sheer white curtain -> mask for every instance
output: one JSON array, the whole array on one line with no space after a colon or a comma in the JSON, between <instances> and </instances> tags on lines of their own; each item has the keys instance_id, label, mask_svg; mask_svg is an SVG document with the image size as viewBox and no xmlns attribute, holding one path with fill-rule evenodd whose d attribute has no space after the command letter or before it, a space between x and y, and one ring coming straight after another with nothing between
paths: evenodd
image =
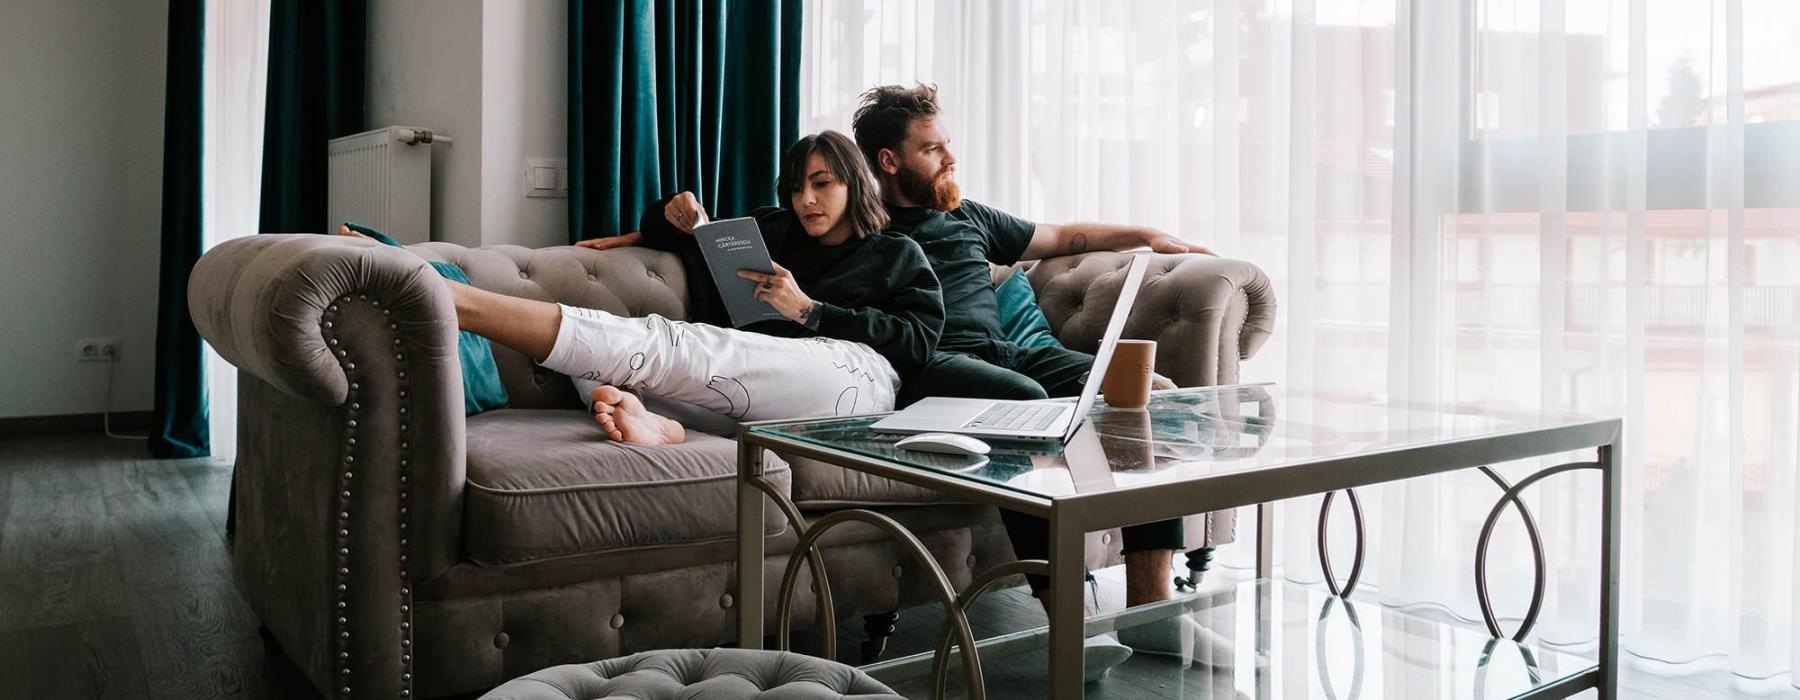
<instances>
[{"instance_id":1,"label":"sheer white curtain","mask_svg":"<svg viewBox=\"0 0 1800 700\"><path fill-rule=\"evenodd\" d=\"M258 231L270 0L206 2L203 101L203 246L208 249L225 240ZM212 456L227 460L235 458L237 405L236 369L208 347L205 354Z\"/></svg>"},{"instance_id":2,"label":"sheer white curtain","mask_svg":"<svg viewBox=\"0 0 1800 700\"><path fill-rule=\"evenodd\" d=\"M1677 671L1726 668L1747 688L1788 686L1800 661L1795 515L1800 404L1800 54L1800 3L1782 0L1167 0L1130 3L816 0L805 7L802 129L847 129L858 92L877 84L922 81L940 85L965 195L1044 221L1091 219L1154 225L1263 266L1277 282L1282 306L1276 333L1246 375L1337 394L1618 415L1626 418L1627 522L1623 625L1631 663ZM1431 607L1474 620L1473 542L1499 491L1479 475L1465 474L1368 490L1372 544L1366 580L1386 605ZM1528 493L1551 555L1549 597L1536 639L1585 646L1595 634L1598 514L1594 479L1560 475ZM1498 531L1491 578L1503 615L1522 614L1532 581L1523 531L1510 516ZM1317 581L1311 538L1317 500L1284 504L1282 551L1286 576ZM1512 479L1563 459L1500 467Z\"/></svg>"}]
</instances>

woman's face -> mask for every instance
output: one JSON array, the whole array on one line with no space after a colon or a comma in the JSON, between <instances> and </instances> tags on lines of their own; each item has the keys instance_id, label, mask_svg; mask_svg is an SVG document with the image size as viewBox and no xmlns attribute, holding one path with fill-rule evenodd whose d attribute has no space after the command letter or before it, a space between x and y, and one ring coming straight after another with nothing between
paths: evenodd
<instances>
[{"instance_id":1,"label":"woman's face","mask_svg":"<svg viewBox=\"0 0 1800 700\"><path fill-rule=\"evenodd\" d=\"M846 215L848 196L848 186L834 174L820 154L814 153L809 156L800 186L793 192L791 206L799 218L807 234L815 238L831 238L840 239L847 236L849 224Z\"/></svg>"}]
</instances>

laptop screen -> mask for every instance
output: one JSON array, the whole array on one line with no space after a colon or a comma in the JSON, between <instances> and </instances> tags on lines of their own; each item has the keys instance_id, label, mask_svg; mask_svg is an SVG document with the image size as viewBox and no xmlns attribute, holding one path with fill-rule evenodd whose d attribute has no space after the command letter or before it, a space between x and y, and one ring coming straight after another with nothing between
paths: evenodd
<instances>
[{"instance_id":1,"label":"laptop screen","mask_svg":"<svg viewBox=\"0 0 1800 700\"><path fill-rule=\"evenodd\" d=\"M1096 353L1096 359L1082 390L1075 408L1075 413L1063 437L1065 444L1085 420L1099 389L1110 362L1113 352L1134 302L1143 278L1147 264L1148 256L1133 254L1119 296L1105 330L1101 344Z\"/></svg>"}]
</instances>

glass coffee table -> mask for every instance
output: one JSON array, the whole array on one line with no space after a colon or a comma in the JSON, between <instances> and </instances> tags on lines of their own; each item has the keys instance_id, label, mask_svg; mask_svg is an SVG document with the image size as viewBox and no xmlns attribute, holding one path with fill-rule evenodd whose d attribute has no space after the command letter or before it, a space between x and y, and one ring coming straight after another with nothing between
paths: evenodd
<instances>
[{"instance_id":1,"label":"glass coffee table","mask_svg":"<svg viewBox=\"0 0 1800 700\"><path fill-rule=\"evenodd\" d=\"M911 688L922 675L928 695L949 684L968 697L986 697L983 669L1019 653L1047 653L1051 697L1082 698L1082 639L1094 631L1124 630L1187 613L1234 642L1238 664L1200 680L1183 671L1151 693L1158 696L1288 698L1339 697L1566 697L1592 687L1604 698L1617 697L1620 486L1617 462L1619 419L1409 404L1378 399L1310 394L1274 385L1238 385L1156 392L1146 410L1097 408L1067 445L996 444L987 457L931 455L897 449L895 437L872 433L873 416L745 424L739 434L739 645L760 649L765 620L762 563L764 559L763 498L775 501L800 537L777 596L778 644L783 644L800 567L811 568L822 619L831 619L830 588L814 545L826 531L848 521L880 527L932 573L949 619L937 653L876 664L867 670ZM1496 499L1476 546L1477 567L1483 569L1495 524L1510 511L1523 520L1535 554L1536 578L1530 609L1516 630L1507 635L1492 612L1484 577L1474 576L1487 634L1353 601L1364 547L1357 487L1475 468L1495 484ZM1045 518L1049 523L1050 559L1010 562L979 572L965 589L955 591L920 542L895 521L870 510L839 510L809 523L762 471L763 447ZM1087 532L1251 505L1257 506L1256 579L1238 585L1083 619L1083 538ZM1545 582L1543 543L1532 515L1517 494L1543 479L1579 469L1600 471L1601 559L1597 659L1542 650L1526 642L1542 604ZM1345 496L1357 522L1357 553L1346 576L1337 577L1320 543L1324 589L1272 580L1274 501L1325 493L1320 529L1337 495ZM977 641L965 613L982 592L1022 572L1049 576L1048 627ZM1566 453L1589 455L1509 482L1488 465ZM942 683L953 655L963 665L956 681ZM827 649L836 644L832 625L820 625Z\"/></svg>"},{"instance_id":2,"label":"glass coffee table","mask_svg":"<svg viewBox=\"0 0 1800 700\"><path fill-rule=\"evenodd\" d=\"M1547 686L1594 670L1596 660L1424 619L1373 603L1342 599L1318 588L1289 583L1245 581L1160 603L1104 613L1086 620L1088 632L1128 636L1134 628L1150 627L1177 615L1186 615L1223 639L1235 642L1231 647L1196 645L1179 656L1137 655L1103 681L1085 686L1087 698L1344 698L1508 698L1553 692ZM1042 672L1048 629L1040 627L978 641L990 688L1010 687L995 676L1004 668ZM936 686L931 653L863 666L863 670L907 697L932 697ZM1253 640L1258 610L1268 610L1271 620L1266 663L1258 667ZM968 697L958 679L951 675L945 689L954 697ZM1036 693L1007 694L995 689L994 697L1022 697Z\"/></svg>"}]
</instances>

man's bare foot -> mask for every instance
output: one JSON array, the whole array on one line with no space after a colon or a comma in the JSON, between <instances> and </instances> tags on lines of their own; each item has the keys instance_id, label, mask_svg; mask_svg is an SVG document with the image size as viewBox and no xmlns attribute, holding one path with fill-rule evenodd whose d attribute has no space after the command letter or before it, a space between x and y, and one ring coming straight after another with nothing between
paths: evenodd
<instances>
[{"instance_id":1,"label":"man's bare foot","mask_svg":"<svg viewBox=\"0 0 1800 700\"><path fill-rule=\"evenodd\" d=\"M636 395L609 385L601 385L592 390L596 420L613 440L630 444L653 445L679 444L685 442L685 430L678 422L648 411Z\"/></svg>"},{"instance_id":2,"label":"man's bare foot","mask_svg":"<svg viewBox=\"0 0 1800 700\"><path fill-rule=\"evenodd\" d=\"M337 235L369 239L369 237L361 233L355 231L344 225L341 224L336 234Z\"/></svg>"}]
</instances>

